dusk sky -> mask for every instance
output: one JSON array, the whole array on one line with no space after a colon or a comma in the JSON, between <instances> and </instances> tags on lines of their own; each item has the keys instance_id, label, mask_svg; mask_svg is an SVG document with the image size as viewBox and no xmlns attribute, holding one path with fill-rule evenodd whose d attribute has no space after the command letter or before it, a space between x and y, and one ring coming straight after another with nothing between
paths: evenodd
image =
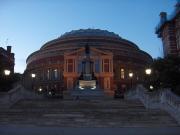
<instances>
[{"instance_id":1,"label":"dusk sky","mask_svg":"<svg viewBox=\"0 0 180 135\"><path fill-rule=\"evenodd\" d=\"M147 52L154 58L162 56L162 43L155 33L155 27L159 22L159 14L161 11L165 11L171 14L174 9L174 6L177 0L0 0L0 46L6 48L7 44L12 46L12 50L15 54L15 72L19 72L23 73L26 67L26 59L32 52L36 51L45 43L53 39L57 38L66 32L73 30L90 28L107 30L114 33L119 34L120 37L124 38L133 42L139 46L139 48Z\"/></svg>"}]
</instances>

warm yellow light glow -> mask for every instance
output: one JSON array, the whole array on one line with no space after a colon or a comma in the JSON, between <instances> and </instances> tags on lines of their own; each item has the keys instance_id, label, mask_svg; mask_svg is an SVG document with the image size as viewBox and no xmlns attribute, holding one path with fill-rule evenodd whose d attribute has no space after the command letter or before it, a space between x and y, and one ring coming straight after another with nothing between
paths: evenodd
<instances>
[{"instance_id":1,"label":"warm yellow light glow","mask_svg":"<svg viewBox=\"0 0 180 135\"><path fill-rule=\"evenodd\" d=\"M152 71L150 68L149 68L145 70L145 73L148 75L150 75Z\"/></svg>"},{"instance_id":2,"label":"warm yellow light glow","mask_svg":"<svg viewBox=\"0 0 180 135\"><path fill-rule=\"evenodd\" d=\"M31 76L33 78L37 77L36 76L36 74L32 73Z\"/></svg>"},{"instance_id":3,"label":"warm yellow light glow","mask_svg":"<svg viewBox=\"0 0 180 135\"><path fill-rule=\"evenodd\" d=\"M11 71L6 69L5 71L4 69L4 73L6 76L10 75Z\"/></svg>"},{"instance_id":4,"label":"warm yellow light glow","mask_svg":"<svg viewBox=\"0 0 180 135\"><path fill-rule=\"evenodd\" d=\"M129 74L130 79L131 78L133 77L133 73L131 71Z\"/></svg>"}]
</instances>

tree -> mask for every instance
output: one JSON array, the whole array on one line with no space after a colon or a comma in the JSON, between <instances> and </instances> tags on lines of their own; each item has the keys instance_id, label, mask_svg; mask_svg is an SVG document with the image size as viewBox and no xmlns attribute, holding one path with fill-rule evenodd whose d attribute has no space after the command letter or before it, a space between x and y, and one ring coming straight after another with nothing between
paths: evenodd
<instances>
[{"instance_id":1,"label":"tree","mask_svg":"<svg viewBox=\"0 0 180 135\"><path fill-rule=\"evenodd\" d=\"M164 58L161 58L155 59L151 66L153 70L152 78L154 86L158 88L170 88L176 93L180 95L180 89L178 91L178 87L179 89L180 87L180 57L174 56L168 56Z\"/></svg>"},{"instance_id":2,"label":"tree","mask_svg":"<svg viewBox=\"0 0 180 135\"><path fill-rule=\"evenodd\" d=\"M0 91L4 91L4 92L8 91L13 88L13 84L16 82L20 81L21 79L21 74L17 73L9 73L11 74L7 76L4 74L4 70L3 66L0 65Z\"/></svg>"}]
</instances>

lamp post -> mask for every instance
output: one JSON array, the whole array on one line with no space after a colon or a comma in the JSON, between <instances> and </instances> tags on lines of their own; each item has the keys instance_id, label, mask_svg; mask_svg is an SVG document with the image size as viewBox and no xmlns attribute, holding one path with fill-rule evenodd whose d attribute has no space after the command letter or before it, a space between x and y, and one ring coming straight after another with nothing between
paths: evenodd
<instances>
[{"instance_id":1,"label":"lamp post","mask_svg":"<svg viewBox=\"0 0 180 135\"><path fill-rule=\"evenodd\" d=\"M5 82L4 83L5 89L10 89L12 87L10 75L11 71L7 69L5 69L4 72L5 78Z\"/></svg>"},{"instance_id":2,"label":"lamp post","mask_svg":"<svg viewBox=\"0 0 180 135\"><path fill-rule=\"evenodd\" d=\"M152 91L153 87L153 86L149 84L151 83L150 76L152 72L153 71L149 68L148 68L144 70L146 71L145 72L147 76L147 82L148 86Z\"/></svg>"},{"instance_id":3,"label":"lamp post","mask_svg":"<svg viewBox=\"0 0 180 135\"><path fill-rule=\"evenodd\" d=\"M145 71L146 75L151 75L152 71L150 68L147 68Z\"/></svg>"},{"instance_id":4,"label":"lamp post","mask_svg":"<svg viewBox=\"0 0 180 135\"><path fill-rule=\"evenodd\" d=\"M4 71L5 76L9 76L11 72L10 70L6 69Z\"/></svg>"},{"instance_id":5,"label":"lamp post","mask_svg":"<svg viewBox=\"0 0 180 135\"><path fill-rule=\"evenodd\" d=\"M34 86L34 79L36 76L36 74L34 73L31 74L32 82L32 90Z\"/></svg>"},{"instance_id":6,"label":"lamp post","mask_svg":"<svg viewBox=\"0 0 180 135\"><path fill-rule=\"evenodd\" d=\"M129 74L130 80L130 84L132 89L132 83L133 73L131 71Z\"/></svg>"}]
</instances>

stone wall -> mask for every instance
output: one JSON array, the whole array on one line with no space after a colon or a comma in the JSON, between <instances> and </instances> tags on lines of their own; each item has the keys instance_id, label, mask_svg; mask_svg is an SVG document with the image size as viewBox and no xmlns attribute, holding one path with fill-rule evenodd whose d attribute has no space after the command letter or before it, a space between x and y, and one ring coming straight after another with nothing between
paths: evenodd
<instances>
[{"instance_id":1,"label":"stone wall","mask_svg":"<svg viewBox=\"0 0 180 135\"><path fill-rule=\"evenodd\" d=\"M44 97L33 92L27 90L21 85L17 85L17 86L8 92L0 92L0 108L8 108L20 100L27 99L41 99Z\"/></svg>"},{"instance_id":2,"label":"stone wall","mask_svg":"<svg viewBox=\"0 0 180 135\"><path fill-rule=\"evenodd\" d=\"M150 92L141 85L138 85L134 90L130 90L125 93L125 98L128 99L138 99L143 103L146 108L151 109L161 109L167 111L172 117L176 119L179 124L180 124L180 97L171 92L170 89L162 89L157 91L151 92Z\"/></svg>"}]
</instances>

